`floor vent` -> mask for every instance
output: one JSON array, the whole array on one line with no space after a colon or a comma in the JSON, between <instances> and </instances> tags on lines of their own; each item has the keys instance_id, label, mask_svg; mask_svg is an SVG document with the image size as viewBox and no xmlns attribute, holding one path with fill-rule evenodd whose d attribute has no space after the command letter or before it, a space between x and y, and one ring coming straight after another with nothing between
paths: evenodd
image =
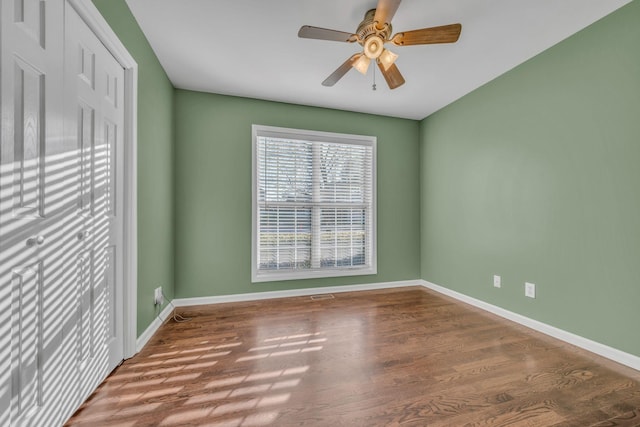
<instances>
[{"instance_id":1,"label":"floor vent","mask_svg":"<svg viewBox=\"0 0 640 427\"><path fill-rule=\"evenodd\" d=\"M314 295L310 296L310 299L315 301L316 300L320 300L335 299L334 295L332 294L322 294L318 295Z\"/></svg>"}]
</instances>

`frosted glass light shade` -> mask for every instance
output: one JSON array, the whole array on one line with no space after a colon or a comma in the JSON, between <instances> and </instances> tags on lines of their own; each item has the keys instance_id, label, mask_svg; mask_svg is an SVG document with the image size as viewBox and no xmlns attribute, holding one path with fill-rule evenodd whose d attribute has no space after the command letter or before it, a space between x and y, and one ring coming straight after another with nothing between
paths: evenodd
<instances>
[{"instance_id":1,"label":"frosted glass light shade","mask_svg":"<svg viewBox=\"0 0 640 427\"><path fill-rule=\"evenodd\" d=\"M364 55L361 55L356 61L353 65L354 68L364 75L366 75L371 59Z\"/></svg>"},{"instance_id":2,"label":"frosted glass light shade","mask_svg":"<svg viewBox=\"0 0 640 427\"><path fill-rule=\"evenodd\" d=\"M378 60L385 70L389 70L387 69L395 62L398 57L398 55L392 52L387 49L384 49L384 50L380 56L379 56Z\"/></svg>"}]
</instances>

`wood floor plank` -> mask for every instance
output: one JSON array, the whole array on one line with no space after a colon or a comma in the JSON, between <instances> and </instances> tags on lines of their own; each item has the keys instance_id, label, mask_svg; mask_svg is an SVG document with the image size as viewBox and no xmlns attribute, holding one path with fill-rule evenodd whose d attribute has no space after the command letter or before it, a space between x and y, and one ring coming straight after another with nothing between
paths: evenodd
<instances>
[{"instance_id":1,"label":"wood floor plank","mask_svg":"<svg viewBox=\"0 0 640 427\"><path fill-rule=\"evenodd\" d=\"M623 427L636 427L640 425L640 410L633 410L617 416L610 419L593 425L593 427L612 427L616 426Z\"/></svg>"},{"instance_id":2,"label":"wood floor plank","mask_svg":"<svg viewBox=\"0 0 640 427\"><path fill-rule=\"evenodd\" d=\"M592 426L640 426L640 373L421 287L408 288L335 294L335 299L290 298L181 308L180 313L191 320L184 323L166 322L139 354L116 369L68 422L66 426L333 426Z\"/></svg>"}]
</instances>

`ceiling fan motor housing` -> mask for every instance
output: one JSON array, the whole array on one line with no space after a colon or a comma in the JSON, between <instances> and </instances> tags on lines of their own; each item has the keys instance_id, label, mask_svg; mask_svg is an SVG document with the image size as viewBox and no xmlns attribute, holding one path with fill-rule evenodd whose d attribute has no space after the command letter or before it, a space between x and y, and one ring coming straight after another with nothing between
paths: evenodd
<instances>
[{"instance_id":1,"label":"ceiling fan motor housing","mask_svg":"<svg viewBox=\"0 0 640 427\"><path fill-rule=\"evenodd\" d=\"M377 23L382 28L378 28L374 19L376 9L372 9L367 11L363 20L359 25L356 33L359 42L364 48L365 55L371 59L375 59L378 58L384 49L384 43L388 41L392 31L392 27L390 23Z\"/></svg>"}]
</instances>

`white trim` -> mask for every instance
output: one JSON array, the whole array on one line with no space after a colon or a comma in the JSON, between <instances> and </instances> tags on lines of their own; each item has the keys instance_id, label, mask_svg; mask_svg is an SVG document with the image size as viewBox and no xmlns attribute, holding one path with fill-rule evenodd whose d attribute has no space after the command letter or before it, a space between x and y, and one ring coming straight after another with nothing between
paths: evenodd
<instances>
[{"instance_id":1,"label":"white trim","mask_svg":"<svg viewBox=\"0 0 640 427\"><path fill-rule=\"evenodd\" d=\"M558 328L496 306L430 282L422 280L420 284L426 288L437 292L517 323L529 328L586 350L632 368L640 371L640 357L591 340Z\"/></svg>"},{"instance_id":2,"label":"white trim","mask_svg":"<svg viewBox=\"0 0 640 427\"><path fill-rule=\"evenodd\" d=\"M134 356L136 352L137 322L137 284L138 250L137 209L138 203L137 188L137 122L138 70L137 66L125 69L125 161L124 192L125 207L124 230L125 237L124 252L124 270L125 280L124 311L125 315L124 324L124 357L129 358Z\"/></svg>"},{"instance_id":3,"label":"white trim","mask_svg":"<svg viewBox=\"0 0 640 427\"><path fill-rule=\"evenodd\" d=\"M125 120L124 129L125 164L124 179L124 243L123 247L124 263L124 305L123 309L124 317L124 347L124 358L131 358L137 351L136 341L137 333L137 206L137 87L138 65L95 6L91 0L67 0L79 15L125 70L124 97Z\"/></svg>"},{"instance_id":4,"label":"white trim","mask_svg":"<svg viewBox=\"0 0 640 427\"><path fill-rule=\"evenodd\" d=\"M377 274L377 267L367 267L365 268L338 268L316 269L297 270L287 271L276 270L259 273L256 272L256 276L252 278L252 283L259 283L277 281L299 280L317 278L345 277L350 276L369 275L373 275Z\"/></svg>"},{"instance_id":5,"label":"white trim","mask_svg":"<svg viewBox=\"0 0 640 427\"><path fill-rule=\"evenodd\" d=\"M136 341L136 352L139 352L146 344L169 316L172 311L172 306L179 307L216 304L223 303L253 301L280 298L347 292L387 289L412 286L422 286L421 280L410 280L406 281L386 282L367 284L337 286L314 288L277 291L271 291L252 293L218 296L175 299L168 304Z\"/></svg>"},{"instance_id":6,"label":"white trim","mask_svg":"<svg viewBox=\"0 0 640 427\"><path fill-rule=\"evenodd\" d=\"M173 310L171 303L166 305L166 306L141 335L137 338L136 343L136 353L140 351L147 343L162 325L171 314Z\"/></svg>"},{"instance_id":7,"label":"white trim","mask_svg":"<svg viewBox=\"0 0 640 427\"><path fill-rule=\"evenodd\" d=\"M421 286L481 309L573 345L637 370L640 370L640 357L622 351L518 314L424 280L413 280L327 287L274 291L216 296L175 299L172 302L175 307L179 307L236 302L242 302L333 293L386 289L415 286ZM155 332L170 313L166 308L160 315L161 321L157 318L138 339L138 352Z\"/></svg>"},{"instance_id":8,"label":"white trim","mask_svg":"<svg viewBox=\"0 0 640 427\"><path fill-rule=\"evenodd\" d=\"M263 300L268 299L294 297L335 293L387 289L422 285L421 280L408 280L404 281L384 282L367 284L336 286L300 289L277 291L271 291L241 294L205 297L185 298L173 300L173 304L177 307L214 304L234 302L239 302Z\"/></svg>"}]
</instances>

